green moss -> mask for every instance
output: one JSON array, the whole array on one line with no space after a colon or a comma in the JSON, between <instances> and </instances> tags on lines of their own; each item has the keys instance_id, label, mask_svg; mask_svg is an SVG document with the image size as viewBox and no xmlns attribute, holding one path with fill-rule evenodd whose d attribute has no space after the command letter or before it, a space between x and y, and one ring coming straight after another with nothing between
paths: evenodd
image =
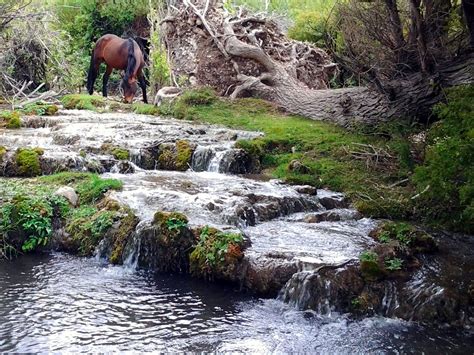
<instances>
[{"instance_id":1,"label":"green moss","mask_svg":"<svg viewBox=\"0 0 474 355\"><path fill-rule=\"evenodd\" d=\"M107 191L114 189L115 190L120 190L123 185L121 181L114 179L104 179L94 174L92 174L89 179L82 182L78 184L76 189L79 195L80 203L83 204L93 203L101 199Z\"/></svg>"},{"instance_id":2,"label":"green moss","mask_svg":"<svg viewBox=\"0 0 474 355\"><path fill-rule=\"evenodd\" d=\"M180 171L184 171L188 169L192 158L193 151L188 141L184 140L178 140L176 143L176 159L175 166L176 164L176 169Z\"/></svg>"},{"instance_id":3,"label":"green moss","mask_svg":"<svg viewBox=\"0 0 474 355\"><path fill-rule=\"evenodd\" d=\"M137 103L133 103L132 106L132 111L138 114L152 115L156 116L160 115L160 109L156 106L151 104Z\"/></svg>"},{"instance_id":4,"label":"green moss","mask_svg":"<svg viewBox=\"0 0 474 355\"><path fill-rule=\"evenodd\" d=\"M3 124L6 128L11 129L19 129L21 126L20 112L18 111L4 111L0 113L0 118L2 118Z\"/></svg>"},{"instance_id":5,"label":"green moss","mask_svg":"<svg viewBox=\"0 0 474 355\"><path fill-rule=\"evenodd\" d=\"M0 146L0 162L2 162L4 156L7 152L7 151L6 147L2 146Z\"/></svg>"},{"instance_id":6,"label":"green moss","mask_svg":"<svg viewBox=\"0 0 474 355\"><path fill-rule=\"evenodd\" d=\"M61 98L61 102L65 109L83 109L96 111L97 109L105 106L105 102L103 97L91 95L81 94L69 94L71 95L66 95Z\"/></svg>"},{"instance_id":7,"label":"green moss","mask_svg":"<svg viewBox=\"0 0 474 355\"><path fill-rule=\"evenodd\" d=\"M121 264L123 261L123 252L129 237L134 232L137 225L139 221L137 217L130 211L128 211L125 216L120 218L120 225L114 233L113 238L114 238L111 256L110 255L109 262L113 264Z\"/></svg>"},{"instance_id":8,"label":"green moss","mask_svg":"<svg viewBox=\"0 0 474 355\"><path fill-rule=\"evenodd\" d=\"M379 263L378 256L375 252L371 251L366 251L361 254L360 259L360 269L363 276L366 280L371 281L376 281L384 276L384 270L380 267Z\"/></svg>"},{"instance_id":9,"label":"green moss","mask_svg":"<svg viewBox=\"0 0 474 355\"><path fill-rule=\"evenodd\" d=\"M182 226L187 225L188 221L188 219L184 214L177 212L169 212L159 211L155 213L153 220L153 224L157 224L160 228L164 229L173 230L173 228L169 227L170 223L169 221L174 221L181 222Z\"/></svg>"},{"instance_id":10,"label":"green moss","mask_svg":"<svg viewBox=\"0 0 474 355\"><path fill-rule=\"evenodd\" d=\"M121 160L128 160L130 156L130 154L128 150L120 148L116 148L112 150L112 154L116 159Z\"/></svg>"},{"instance_id":11,"label":"green moss","mask_svg":"<svg viewBox=\"0 0 474 355\"><path fill-rule=\"evenodd\" d=\"M174 170L175 168L175 155L171 147L165 147L161 152L158 158L159 165L161 169L170 170Z\"/></svg>"},{"instance_id":12,"label":"green moss","mask_svg":"<svg viewBox=\"0 0 474 355\"><path fill-rule=\"evenodd\" d=\"M110 143L104 143L100 148L103 153L112 155L115 159L122 160L128 160L130 156L130 154L128 150L127 149L116 146Z\"/></svg>"},{"instance_id":13,"label":"green moss","mask_svg":"<svg viewBox=\"0 0 474 355\"><path fill-rule=\"evenodd\" d=\"M16 157L15 158L18 169L19 175L24 176L36 176L41 174L41 169L39 157L43 154L43 150L40 148L35 148L31 149L27 148L19 148L16 153Z\"/></svg>"}]
</instances>

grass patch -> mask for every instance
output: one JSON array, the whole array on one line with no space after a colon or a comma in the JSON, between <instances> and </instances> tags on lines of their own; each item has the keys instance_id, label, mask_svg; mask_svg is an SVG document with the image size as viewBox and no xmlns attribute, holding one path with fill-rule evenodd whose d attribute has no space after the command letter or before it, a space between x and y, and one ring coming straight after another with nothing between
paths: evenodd
<instances>
[{"instance_id":1,"label":"grass patch","mask_svg":"<svg viewBox=\"0 0 474 355\"><path fill-rule=\"evenodd\" d=\"M96 111L97 109L105 106L105 101L103 97L99 96L83 94L69 94L71 95L66 95L61 98L61 102L65 109L78 109L91 110Z\"/></svg>"},{"instance_id":2,"label":"grass patch","mask_svg":"<svg viewBox=\"0 0 474 355\"><path fill-rule=\"evenodd\" d=\"M387 127L384 135L368 132L350 131L326 122L316 121L296 116L288 116L281 113L270 103L255 99L243 99L232 102L223 100L216 100L200 105L183 105L186 101L181 98L178 107L179 115L185 114L183 118L214 124L224 125L228 127L263 132L266 136L254 140L237 142L237 147L242 148L258 159L267 173L293 184L306 184L345 192L365 215L376 217L386 217L400 219L409 218L412 214L412 204L410 198L414 193L414 187L410 183L396 184L401 180L409 178L412 156L406 144L406 135L398 128ZM392 158L380 164L368 159L356 159L351 155L352 151L369 149L374 147L388 153ZM296 172L288 167L295 159L307 168ZM405 155L403 164L401 157Z\"/></svg>"},{"instance_id":3,"label":"grass patch","mask_svg":"<svg viewBox=\"0 0 474 355\"><path fill-rule=\"evenodd\" d=\"M152 115L156 116L160 115L160 109L154 105L150 104L140 103L133 103L132 106L132 111L135 113L139 114Z\"/></svg>"},{"instance_id":4,"label":"grass patch","mask_svg":"<svg viewBox=\"0 0 474 355\"><path fill-rule=\"evenodd\" d=\"M123 184L120 180L112 179L104 179L94 174L92 174L90 179L84 181L78 184L76 189L79 195L81 205L82 204L87 204L96 202L102 198L107 191L112 190L120 190Z\"/></svg>"}]
</instances>

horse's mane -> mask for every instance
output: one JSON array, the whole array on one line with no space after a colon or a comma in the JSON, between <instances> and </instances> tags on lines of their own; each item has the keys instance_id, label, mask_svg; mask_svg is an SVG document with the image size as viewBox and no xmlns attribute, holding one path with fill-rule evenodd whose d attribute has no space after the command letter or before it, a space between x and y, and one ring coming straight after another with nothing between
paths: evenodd
<instances>
[{"instance_id":1,"label":"horse's mane","mask_svg":"<svg viewBox=\"0 0 474 355\"><path fill-rule=\"evenodd\" d=\"M130 38L128 40L128 61L126 70L125 72L124 81L128 86L128 79L133 75L135 67L136 67L136 60L134 50L134 40Z\"/></svg>"}]
</instances>

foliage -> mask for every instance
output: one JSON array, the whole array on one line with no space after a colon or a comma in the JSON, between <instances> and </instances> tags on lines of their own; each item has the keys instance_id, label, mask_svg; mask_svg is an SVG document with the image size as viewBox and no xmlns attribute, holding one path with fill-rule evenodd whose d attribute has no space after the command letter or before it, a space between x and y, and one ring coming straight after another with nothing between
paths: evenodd
<instances>
[{"instance_id":1,"label":"foliage","mask_svg":"<svg viewBox=\"0 0 474 355\"><path fill-rule=\"evenodd\" d=\"M58 108L56 105L52 104L43 103L39 102L40 103L34 103L26 105L23 110L22 110L24 114L29 115L47 116L51 116L56 114L58 110Z\"/></svg>"},{"instance_id":2,"label":"foliage","mask_svg":"<svg viewBox=\"0 0 474 355\"><path fill-rule=\"evenodd\" d=\"M166 222L167 229L172 232L173 231L178 231L183 228L187 226L187 221L179 218L173 217L167 219Z\"/></svg>"},{"instance_id":3,"label":"foliage","mask_svg":"<svg viewBox=\"0 0 474 355\"><path fill-rule=\"evenodd\" d=\"M376 262L378 259L378 257L376 253L371 251L365 251L361 253L360 258L361 261L372 262Z\"/></svg>"},{"instance_id":4,"label":"foliage","mask_svg":"<svg viewBox=\"0 0 474 355\"><path fill-rule=\"evenodd\" d=\"M86 204L93 203L97 201L102 198L107 191L112 190L118 190L122 188L122 182L118 180L114 179L104 179L94 174L92 174L90 179L80 182L77 186L77 191L79 195L81 205L82 204Z\"/></svg>"},{"instance_id":5,"label":"foliage","mask_svg":"<svg viewBox=\"0 0 474 355\"><path fill-rule=\"evenodd\" d=\"M390 271L394 271L401 270L403 265L403 260L399 258L393 258L385 261L386 269Z\"/></svg>"},{"instance_id":6,"label":"foliage","mask_svg":"<svg viewBox=\"0 0 474 355\"><path fill-rule=\"evenodd\" d=\"M17 194L10 202L3 204L0 208L0 214L1 218L0 227L0 234L2 237L2 243L0 243L0 247L3 251L2 255L7 251L12 252L14 248L13 241L9 241L8 234L14 234L24 236L17 241L20 245L23 252L29 252L34 250L39 247L44 246L49 242L52 234L52 219L56 208L59 212L60 217L66 215L69 211L67 202L63 197L57 196L42 197L34 196L28 196L21 194Z\"/></svg>"},{"instance_id":7,"label":"foliage","mask_svg":"<svg viewBox=\"0 0 474 355\"><path fill-rule=\"evenodd\" d=\"M112 225L116 216L116 212L103 210L99 212L95 206L85 205L74 210L71 215L67 224L66 231L71 234L74 241L78 244L78 248L81 255L90 255L103 235Z\"/></svg>"},{"instance_id":8,"label":"foliage","mask_svg":"<svg viewBox=\"0 0 474 355\"><path fill-rule=\"evenodd\" d=\"M62 185L75 184L83 181L92 179L93 174L89 173L81 172L61 172L51 175L41 176L39 179L40 182L58 185Z\"/></svg>"},{"instance_id":9,"label":"foliage","mask_svg":"<svg viewBox=\"0 0 474 355\"><path fill-rule=\"evenodd\" d=\"M222 232L208 226L206 226L201 229L198 242L194 249L190 255L191 267L191 272L195 274L202 274L207 275L212 274L212 272L225 265L226 257L235 257L239 258L242 254L240 246L243 242L243 238L241 234Z\"/></svg>"},{"instance_id":10,"label":"foliage","mask_svg":"<svg viewBox=\"0 0 474 355\"><path fill-rule=\"evenodd\" d=\"M435 112L441 120L433 125L428 132L428 143L424 164L416 168L413 179L417 187L418 197L415 201L420 216L427 217L431 221L446 224L451 228L469 233L474 233L474 100L474 85L463 87L459 87L449 91L447 103L436 106Z\"/></svg>"},{"instance_id":11,"label":"foliage","mask_svg":"<svg viewBox=\"0 0 474 355\"><path fill-rule=\"evenodd\" d=\"M149 79L152 87L155 93L162 87L170 84L171 74L170 67L166 50L160 32L161 29L160 22L165 14L165 10L162 2L159 1L152 5L151 4L148 15L148 20L150 24L150 66Z\"/></svg>"}]
</instances>

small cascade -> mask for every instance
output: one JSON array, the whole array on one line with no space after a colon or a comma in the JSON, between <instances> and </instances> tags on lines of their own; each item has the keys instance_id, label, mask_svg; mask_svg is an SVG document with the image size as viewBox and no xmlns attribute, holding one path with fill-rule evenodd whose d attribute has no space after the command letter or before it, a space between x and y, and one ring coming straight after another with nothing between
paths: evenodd
<instances>
[{"instance_id":1,"label":"small cascade","mask_svg":"<svg viewBox=\"0 0 474 355\"><path fill-rule=\"evenodd\" d=\"M229 151L223 150L221 151L217 151L211 159L207 168L207 171L212 172L222 172L221 169L221 165L223 160L228 152Z\"/></svg>"},{"instance_id":2,"label":"small cascade","mask_svg":"<svg viewBox=\"0 0 474 355\"><path fill-rule=\"evenodd\" d=\"M302 272L295 273L282 289L279 294L278 299L291 305L300 310L311 309L315 310L321 315L330 315L334 309L331 291L331 279L323 277L316 272L308 271L300 271Z\"/></svg>"},{"instance_id":3,"label":"small cascade","mask_svg":"<svg viewBox=\"0 0 474 355\"><path fill-rule=\"evenodd\" d=\"M211 161L215 155L215 151L213 147L209 146L198 146L193 154L191 166L192 170L198 172L207 171Z\"/></svg>"}]
</instances>

